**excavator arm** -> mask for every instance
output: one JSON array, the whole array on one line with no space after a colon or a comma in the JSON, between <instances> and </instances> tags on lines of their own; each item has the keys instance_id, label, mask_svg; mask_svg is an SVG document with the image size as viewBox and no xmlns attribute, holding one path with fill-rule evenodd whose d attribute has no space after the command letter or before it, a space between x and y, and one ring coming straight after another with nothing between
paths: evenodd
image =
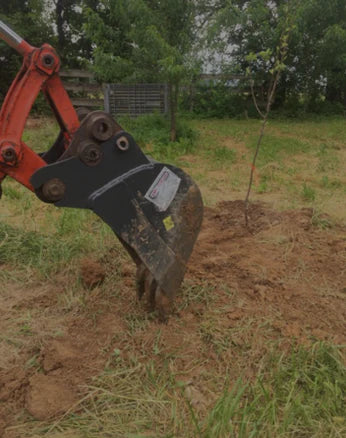
<instances>
[{"instance_id":1,"label":"excavator arm","mask_svg":"<svg viewBox=\"0 0 346 438\"><path fill-rule=\"evenodd\" d=\"M179 168L154 161L144 154L131 136L107 113L98 111L78 115L72 104L59 76L60 60L54 49L46 43L39 48L32 47L0 20L0 37L23 56L23 65L11 86L3 103L0 115L0 182L8 175L35 193L41 201L60 207L86 208L93 211L112 228L137 265L138 296L147 294L152 305L156 305L162 314L166 303L172 300L183 279L187 263L200 229L203 213L203 205L199 189L189 176ZM39 92L43 92L60 127L60 133L55 143L45 153L37 154L23 142L22 136L27 119Z\"/></svg>"}]
</instances>

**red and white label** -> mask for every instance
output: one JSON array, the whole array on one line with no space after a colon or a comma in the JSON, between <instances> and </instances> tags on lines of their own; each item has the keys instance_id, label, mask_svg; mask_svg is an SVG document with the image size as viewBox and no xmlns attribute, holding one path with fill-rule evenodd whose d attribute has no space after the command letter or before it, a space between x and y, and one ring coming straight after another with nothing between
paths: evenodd
<instances>
[{"instance_id":1,"label":"red and white label","mask_svg":"<svg viewBox=\"0 0 346 438\"><path fill-rule=\"evenodd\" d=\"M166 167L164 167L159 174L145 195L146 199L156 205L156 206L160 212L166 211L175 197L179 187L181 180L176 174Z\"/></svg>"}]
</instances>

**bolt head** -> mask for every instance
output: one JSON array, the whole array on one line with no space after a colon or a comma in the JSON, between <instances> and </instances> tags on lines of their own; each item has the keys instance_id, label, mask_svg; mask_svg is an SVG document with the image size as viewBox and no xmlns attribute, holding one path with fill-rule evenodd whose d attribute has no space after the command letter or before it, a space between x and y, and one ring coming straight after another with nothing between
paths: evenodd
<instances>
[{"instance_id":1,"label":"bolt head","mask_svg":"<svg viewBox=\"0 0 346 438\"><path fill-rule=\"evenodd\" d=\"M17 154L15 149L11 146L7 146L3 148L1 154L3 158L6 163L12 163L16 161L17 159Z\"/></svg>"},{"instance_id":2,"label":"bolt head","mask_svg":"<svg viewBox=\"0 0 346 438\"><path fill-rule=\"evenodd\" d=\"M49 54L45 54L47 55L43 55L42 59L42 63L45 68L51 69L53 68L55 64L55 60L53 56Z\"/></svg>"},{"instance_id":3,"label":"bolt head","mask_svg":"<svg viewBox=\"0 0 346 438\"><path fill-rule=\"evenodd\" d=\"M89 166L94 166L98 164L99 164L102 159L103 155L102 150L99 145L96 144L91 142L85 142L80 146L79 153L80 160L85 164Z\"/></svg>"},{"instance_id":4,"label":"bolt head","mask_svg":"<svg viewBox=\"0 0 346 438\"><path fill-rule=\"evenodd\" d=\"M62 199L64 196L66 190L66 186L65 185L61 180L57 178L53 178L45 183L42 188L42 193L45 199L50 202L56 202Z\"/></svg>"}]
</instances>

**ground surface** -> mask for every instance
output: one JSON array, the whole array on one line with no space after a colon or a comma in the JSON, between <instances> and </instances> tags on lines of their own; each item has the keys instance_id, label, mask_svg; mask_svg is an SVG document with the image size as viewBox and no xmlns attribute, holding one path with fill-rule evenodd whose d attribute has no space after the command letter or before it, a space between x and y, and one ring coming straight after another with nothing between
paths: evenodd
<instances>
[{"instance_id":1,"label":"ground surface","mask_svg":"<svg viewBox=\"0 0 346 438\"><path fill-rule=\"evenodd\" d=\"M0 268L2 284L0 291L0 428L3 437L128 437L251 436L248 430L232 429L234 434L203 423L225 389L234 387L239 378L251 384L268 369L268 358L273 354L288 356L297 348L311 349L319 340L338 347L346 342L346 228L342 209L336 213L331 202L327 214L315 206L316 196L305 199L304 194L295 197L296 204L287 206L281 189L275 190L277 181L274 177L260 200L260 180L255 189L255 200L250 209L250 230L244 227L243 201L231 200L231 192L213 189L213 181L197 177L201 169L191 164L198 160L195 155L186 154L179 159L188 164L206 193L207 203L202 231L189 264L185 282L168 323L160 324L156 316L147 314L142 303L135 300L134 266L104 226L86 212L51 213L49 207L35 202L10 182L5 191L9 198L1 215ZM292 429L284 436L327 436L342 436L345 423L336 410L325 423L298 435ZM221 186L228 184L228 171L245 172L242 161L232 159L228 166L211 164L210 178L221 178ZM345 191L341 168L338 173L325 170L326 181L340 181L328 192L338 203ZM311 155L285 159L278 173L293 160L310 173ZM245 153L245 146L239 138L226 135L238 155ZM279 436L278 420L273 427L257 436ZM208 159L202 155L197 163L202 167ZM20 250L24 260L12 254ZM208 202L214 191L216 200ZM94 237L84 238L89 231ZM323 191L321 203L327 199ZM17 225L25 229L17 232Z\"/></svg>"}]
</instances>

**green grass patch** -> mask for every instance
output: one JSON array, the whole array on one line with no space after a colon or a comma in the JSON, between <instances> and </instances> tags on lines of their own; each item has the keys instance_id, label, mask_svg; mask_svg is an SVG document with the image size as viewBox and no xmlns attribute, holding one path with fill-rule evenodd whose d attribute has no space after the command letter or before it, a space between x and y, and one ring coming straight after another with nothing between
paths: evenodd
<instances>
[{"instance_id":1,"label":"green grass patch","mask_svg":"<svg viewBox=\"0 0 346 438\"><path fill-rule=\"evenodd\" d=\"M42 272L48 274L58 270L62 264L67 264L74 258L79 256L88 246L88 240L87 235L80 234L72 239L62 239L55 235L46 235L33 231L23 231L22 229L0 222L0 263L12 264L13 266L24 265L27 267L36 268Z\"/></svg>"},{"instance_id":2,"label":"green grass patch","mask_svg":"<svg viewBox=\"0 0 346 438\"><path fill-rule=\"evenodd\" d=\"M337 156L334 150L329 147L326 143L321 143L323 144L320 144L316 155L319 159L318 165L317 167L317 171L321 172L334 171L338 169L339 165L339 161Z\"/></svg>"},{"instance_id":3,"label":"green grass patch","mask_svg":"<svg viewBox=\"0 0 346 438\"><path fill-rule=\"evenodd\" d=\"M54 143L59 133L59 127L57 123L54 119L50 118L45 118L41 119L38 119L38 127L34 128L25 129L22 140L27 144L36 152L43 152L49 149Z\"/></svg>"},{"instance_id":4,"label":"green grass patch","mask_svg":"<svg viewBox=\"0 0 346 438\"><path fill-rule=\"evenodd\" d=\"M264 137L261 145L260 152L258 158L259 163L263 165L273 161L278 161L282 158L282 154L289 154L291 155L299 153L303 153L309 151L310 147L309 143L303 140L297 138L287 137L281 137L267 133L266 133ZM257 136L253 136L249 144L251 149L254 150L256 146L258 137Z\"/></svg>"},{"instance_id":5,"label":"green grass patch","mask_svg":"<svg viewBox=\"0 0 346 438\"><path fill-rule=\"evenodd\" d=\"M316 192L312 187L308 185L304 182L302 188L302 198L306 201L314 201L316 198Z\"/></svg>"},{"instance_id":6,"label":"green grass patch","mask_svg":"<svg viewBox=\"0 0 346 438\"><path fill-rule=\"evenodd\" d=\"M160 114L148 114L136 118L124 117L119 118L119 122L134 138L139 145L141 147L155 159L160 160L169 160L173 163L177 157L193 152L197 137L197 131L192 128L188 121L177 119L177 142L170 142L170 122L166 117Z\"/></svg>"},{"instance_id":7,"label":"green grass patch","mask_svg":"<svg viewBox=\"0 0 346 438\"><path fill-rule=\"evenodd\" d=\"M219 163L235 163L236 161L236 152L232 149L225 147L220 147L212 149L212 154L211 154L214 160L215 160Z\"/></svg>"},{"instance_id":8,"label":"green grass patch","mask_svg":"<svg viewBox=\"0 0 346 438\"><path fill-rule=\"evenodd\" d=\"M90 212L82 210L67 209L62 211L55 219L55 232L47 233L30 230L26 230L22 227L16 227L4 222L0 222L0 263L11 265L16 268L35 269L45 276L50 276L70 264L73 260L77 260L89 254L101 254L107 246L111 245L112 240L108 236L114 236L114 246L116 242L116 238L108 226L98 219Z\"/></svg>"},{"instance_id":9,"label":"green grass patch","mask_svg":"<svg viewBox=\"0 0 346 438\"><path fill-rule=\"evenodd\" d=\"M321 343L313 345L311 350L301 347L289 357L273 355L268 362L265 372L259 376L253 385L245 384L239 379L233 386L231 390L226 389L224 393L209 414L204 424L199 427L201 437L209 438L214 437L288 437L341 437L346 431L345 405L346 383L346 370L339 350L335 347Z\"/></svg>"},{"instance_id":10,"label":"green grass patch","mask_svg":"<svg viewBox=\"0 0 346 438\"><path fill-rule=\"evenodd\" d=\"M22 199L23 197L23 192L16 187L12 186L13 185L5 184L3 188L3 196L5 196L12 200L18 201Z\"/></svg>"},{"instance_id":11,"label":"green grass patch","mask_svg":"<svg viewBox=\"0 0 346 438\"><path fill-rule=\"evenodd\" d=\"M337 179L331 178L330 178L326 175L325 175L321 178L320 182L320 186L323 188L328 189L338 189L343 187L343 185L341 181Z\"/></svg>"}]
</instances>

